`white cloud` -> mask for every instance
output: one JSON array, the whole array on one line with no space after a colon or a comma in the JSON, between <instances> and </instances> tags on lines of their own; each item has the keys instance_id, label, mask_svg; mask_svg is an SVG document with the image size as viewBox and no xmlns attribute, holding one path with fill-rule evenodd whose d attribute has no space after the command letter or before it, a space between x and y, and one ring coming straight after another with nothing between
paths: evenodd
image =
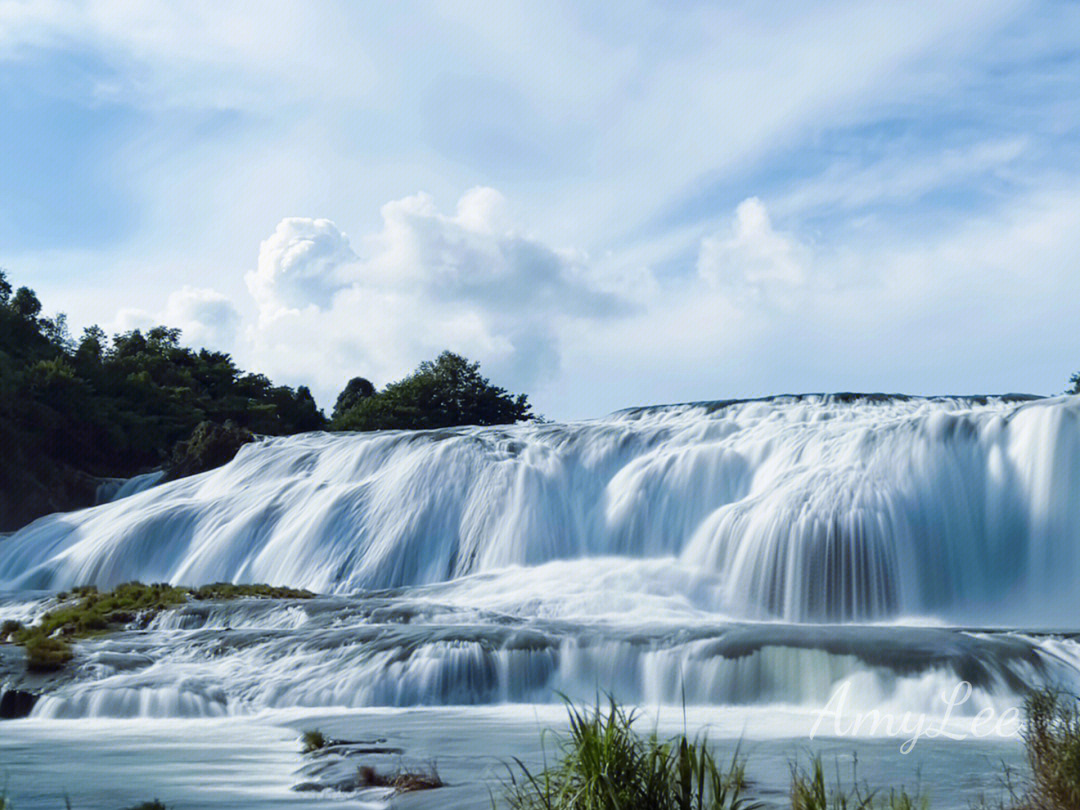
<instances>
[{"instance_id":1,"label":"white cloud","mask_svg":"<svg viewBox=\"0 0 1080 810\"><path fill-rule=\"evenodd\" d=\"M452 214L442 214L429 196L417 195L384 204L382 229L359 240L357 251L329 220L287 218L264 243L257 275L270 283L270 305L247 323L234 349L240 363L288 384L309 384L327 405L350 376L360 374L384 385L447 347L477 360L500 385L529 392L541 412L563 417L596 414L596 390L613 406L813 390L901 390L914 393L1040 389L1037 379L1062 377L1080 355L1080 344L1060 335L1061 311L1079 298L1080 202L1072 189L1035 194L1006 211L974 219L939 237L914 245L902 240L864 245L837 257L773 226L763 202L753 197L738 204L729 221L700 243L697 274L658 274L614 255L595 259L575 250L556 250L515 230L505 199L489 188L466 192ZM210 340L226 340L237 322L233 305L212 290L185 288L173 294L157 318L133 309L120 313L119 324L129 329L163 321ZM926 363L934 362L951 383L927 382ZM1005 359L1016 375L981 361L987 356ZM292 306L281 306L278 294L287 287Z\"/></svg>"},{"instance_id":2,"label":"white cloud","mask_svg":"<svg viewBox=\"0 0 1080 810\"><path fill-rule=\"evenodd\" d=\"M344 234L330 221L298 218L284 219L260 248L258 269L246 277L260 312L259 322L246 330L252 364L283 378L310 382L326 398L350 376L360 373L382 384L407 372L446 347L481 361L488 372L510 387L527 388L557 371L562 327L571 320L607 318L630 310L634 290L648 284L639 273L627 275L638 282L626 295L617 292L619 274L594 270L583 253L554 249L513 229L505 198L494 189L480 187L464 193L451 216L440 213L430 195L420 194L387 203L382 207L383 229L363 240L363 257L357 256Z\"/></svg>"},{"instance_id":3,"label":"white cloud","mask_svg":"<svg viewBox=\"0 0 1080 810\"><path fill-rule=\"evenodd\" d=\"M699 278L684 284L668 282L649 308L624 319L589 325L588 342L567 340L563 364L566 379L586 379L617 403L685 401L812 391L896 391L914 394L1057 392L1080 363L1080 339L1059 325L1080 295L1080 198L1074 187L1036 192L1004 210L969 219L941 235L915 242L902 238L850 247L841 263L831 254L809 249L803 256L805 284L784 286L783 309ZM741 279L745 272L729 262L725 272ZM738 217L734 228L719 243L737 241ZM536 398L544 403L552 393L541 390ZM631 357L634 373L622 372Z\"/></svg>"},{"instance_id":4,"label":"white cloud","mask_svg":"<svg viewBox=\"0 0 1080 810\"><path fill-rule=\"evenodd\" d=\"M181 328L183 344L227 351L234 350L241 318L230 298L212 289L185 286L169 295L164 310L156 313L136 308L124 308L119 310L109 329L113 332L125 332L136 329L145 330L157 325Z\"/></svg>"},{"instance_id":5,"label":"white cloud","mask_svg":"<svg viewBox=\"0 0 1080 810\"><path fill-rule=\"evenodd\" d=\"M228 297L212 289L185 286L169 296L165 310L160 320L166 324L181 328L186 343L197 346L205 346L221 350L229 350L234 346L241 320L239 314Z\"/></svg>"},{"instance_id":6,"label":"white cloud","mask_svg":"<svg viewBox=\"0 0 1080 810\"><path fill-rule=\"evenodd\" d=\"M760 296L767 296L788 288L800 286L806 281L805 265L808 251L792 237L776 231L773 227L768 212L760 199L754 197L743 201L736 209L733 223L728 233L704 238L701 243L697 264L698 273L711 287Z\"/></svg>"},{"instance_id":7,"label":"white cloud","mask_svg":"<svg viewBox=\"0 0 1080 810\"><path fill-rule=\"evenodd\" d=\"M812 214L819 216L832 207L855 209L875 203L901 201L909 203L928 193L945 188L956 188L984 177L999 177L1012 169L1030 148L1027 138L1008 138L974 143L965 147L935 150L928 154L911 154L907 144L894 145L890 151L866 167L853 159L838 160L819 176L797 186L783 197L774 208L787 213Z\"/></svg>"},{"instance_id":8,"label":"white cloud","mask_svg":"<svg viewBox=\"0 0 1080 810\"><path fill-rule=\"evenodd\" d=\"M281 220L273 234L260 245L257 270L246 275L245 280L264 317L271 317L283 310L314 306L321 309L328 307L335 292L346 286L345 267L356 258L345 235L329 220L293 217Z\"/></svg>"}]
</instances>

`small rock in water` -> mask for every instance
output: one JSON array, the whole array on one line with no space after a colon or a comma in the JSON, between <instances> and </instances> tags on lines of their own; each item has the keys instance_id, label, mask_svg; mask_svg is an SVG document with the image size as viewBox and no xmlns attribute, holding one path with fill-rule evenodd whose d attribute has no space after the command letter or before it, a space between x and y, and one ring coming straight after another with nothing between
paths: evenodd
<instances>
[{"instance_id":1,"label":"small rock in water","mask_svg":"<svg viewBox=\"0 0 1080 810\"><path fill-rule=\"evenodd\" d=\"M16 719L26 717L30 714L39 696L35 694L16 689L4 691L0 697L0 719Z\"/></svg>"}]
</instances>

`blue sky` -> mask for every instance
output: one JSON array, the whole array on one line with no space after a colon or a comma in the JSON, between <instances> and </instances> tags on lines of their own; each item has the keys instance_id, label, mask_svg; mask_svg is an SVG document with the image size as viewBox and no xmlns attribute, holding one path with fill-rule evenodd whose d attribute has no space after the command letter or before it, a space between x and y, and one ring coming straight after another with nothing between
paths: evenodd
<instances>
[{"instance_id":1,"label":"blue sky","mask_svg":"<svg viewBox=\"0 0 1080 810\"><path fill-rule=\"evenodd\" d=\"M384 384L447 346L479 359L496 381L531 393L541 411L558 419L591 416L634 404L826 390L883 390L916 393L1059 391L1080 362L1075 312L1080 296L1080 4L1051 2L856 3L472 4L18 2L0 0L0 264L80 328L96 321L112 331L164 320L284 382L310 384L324 405L353 374Z\"/></svg>"}]
</instances>

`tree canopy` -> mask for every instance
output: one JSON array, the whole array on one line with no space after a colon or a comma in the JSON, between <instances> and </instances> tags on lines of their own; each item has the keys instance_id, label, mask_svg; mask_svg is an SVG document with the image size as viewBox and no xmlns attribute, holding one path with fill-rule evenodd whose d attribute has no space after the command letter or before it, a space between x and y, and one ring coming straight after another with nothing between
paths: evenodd
<instances>
[{"instance_id":1,"label":"tree canopy","mask_svg":"<svg viewBox=\"0 0 1080 810\"><path fill-rule=\"evenodd\" d=\"M355 406L362 400L374 395L376 391L375 386L366 378L354 377L347 384L337 398L332 416L336 420L341 419L345 413Z\"/></svg>"},{"instance_id":2,"label":"tree canopy","mask_svg":"<svg viewBox=\"0 0 1080 810\"><path fill-rule=\"evenodd\" d=\"M412 429L437 428L464 425L488 425L507 424L534 418L525 394L511 395L503 388L493 385L479 372L479 364L446 350L436 360L423 362L415 372L401 380L387 385L383 390L361 398L341 413L336 412L332 428L342 430Z\"/></svg>"},{"instance_id":3,"label":"tree canopy","mask_svg":"<svg viewBox=\"0 0 1080 810\"><path fill-rule=\"evenodd\" d=\"M55 509L86 505L97 477L127 477L166 463L178 442L188 439L199 423L232 424L258 434L287 434L323 428L327 423L307 387L274 386L265 376L242 372L227 353L182 347L180 330L163 327L125 332L109 339L98 326L87 328L79 341L71 340L64 316L41 317L42 305L34 292L25 286L14 291L4 272L0 270L0 444L4 449L0 472L0 530L13 528L25 520Z\"/></svg>"},{"instance_id":4,"label":"tree canopy","mask_svg":"<svg viewBox=\"0 0 1080 810\"><path fill-rule=\"evenodd\" d=\"M77 341L70 336L65 316L45 317L39 297L29 287L14 288L0 269L0 508L0 531L12 529L44 513L90 505L101 477L127 477L164 466L174 478L226 462L254 434L284 435L327 428L343 430L411 429L504 424L533 418L525 394L513 395L482 377L478 364L450 351L422 364L413 374L378 391L365 377L353 377L337 398L331 423L324 417L308 388L275 385L263 375L240 370L228 353L182 346L180 330L163 326L125 332L109 337L99 326L88 327Z\"/></svg>"}]
</instances>

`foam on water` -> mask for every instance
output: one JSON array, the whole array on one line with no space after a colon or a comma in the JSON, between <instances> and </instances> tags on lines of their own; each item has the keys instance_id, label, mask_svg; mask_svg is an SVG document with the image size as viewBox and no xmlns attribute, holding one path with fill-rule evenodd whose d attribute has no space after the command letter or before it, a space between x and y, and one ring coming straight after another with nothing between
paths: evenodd
<instances>
[{"instance_id":1,"label":"foam on water","mask_svg":"<svg viewBox=\"0 0 1080 810\"><path fill-rule=\"evenodd\" d=\"M1080 645L1071 636L962 631L955 628L729 622L694 613L691 620L648 622L635 613L621 621L539 617L439 604L423 589L415 594L324 598L287 604L249 600L232 603L194 603L159 616L148 628L80 642L75 670L35 706L36 717L206 717L302 707L430 706L553 702L560 693L585 701L604 690L631 704L778 705L810 710L827 706L842 689L851 711L893 706L934 715L946 710L941 697L964 679L976 692L962 711L1016 705L1025 687L1047 683L1080 690ZM535 613L558 616L557 607Z\"/></svg>"}]
</instances>

